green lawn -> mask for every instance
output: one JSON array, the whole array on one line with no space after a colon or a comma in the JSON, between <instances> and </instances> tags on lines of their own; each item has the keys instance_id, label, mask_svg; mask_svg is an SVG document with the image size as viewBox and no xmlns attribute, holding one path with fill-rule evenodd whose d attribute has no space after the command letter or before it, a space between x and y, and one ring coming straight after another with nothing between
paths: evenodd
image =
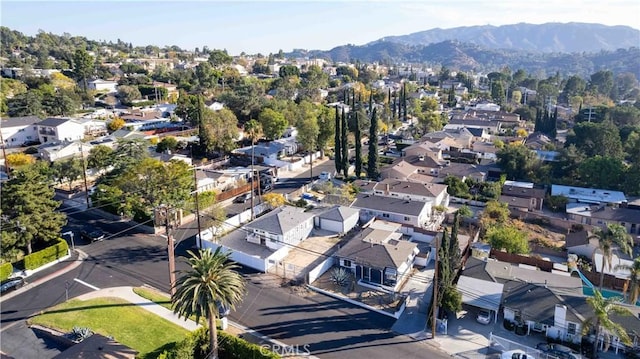
<instances>
[{"instance_id":1,"label":"green lawn","mask_svg":"<svg viewBox=\"0 0 640 359\"><path fill-rule=\"evenodd\" d=\"M63 303L48 310L44 313L30 319L29 323L36 324L66 332L70 331L74 326L87 327L93 331L107 336L111 336L117 341L138 351L140 357L144 358L149 353L168 343L184 339L188 331L142 308L136 306L124 300L116 298L98 298L85 301L73 300Z\"/></svg>"},{"instance_id":2,"label":"green lawn","mask_svg":"<svg viewBox=\"0 0 640 359\"><path fill-rule=\"evenodd\" d=\"M166 294L153 289L142 287L133 288L134 293L144 298L162 306L172 311L170 297ZM207 325L206 318L202 318L200 321L200 324ZM195 316L193 315L188 319L195 321ZM217 320L217 325L220 329L221 326L219 320Z\"/></svg>"}]
</instances>

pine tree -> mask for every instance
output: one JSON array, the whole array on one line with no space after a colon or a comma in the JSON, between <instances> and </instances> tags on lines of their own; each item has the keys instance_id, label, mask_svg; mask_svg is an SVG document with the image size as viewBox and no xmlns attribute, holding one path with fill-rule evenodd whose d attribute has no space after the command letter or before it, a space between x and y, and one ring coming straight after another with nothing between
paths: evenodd
<instances>
[{"instance_id":1,"label":"pine tree","mask_svg":"<svg viewBox=\"0 0 640 359\"><path fill-rule=\"evenodd\" d=\"M368 153L367 174L368 177L373 180L378 180L378 140L377 135L378 129L378 125L375 107L372 113L370 129L369 134L369 149Z\"/></svg>"},{"instance_id":2,"label":"pine tree","mask_svg":"<svg viewBox=\"0 0 640 359\"><path fill-rule=\"evenodd\" d=\"M341 157L342 153L341 148L341 122L339 114L338 105L335 108L335 132L334 139L335 143L334 150L334 160L336 172L339 173L342 169L342 161Z\"/></svg>"},{"instance_id":3,"label":"pine tree","mask_svg":"<svg viewBox=\"0 0 640 359\"><path fill-rule=\"evenodd\" d=\"M361 135L359 125L358 114L357 112L354 114L355 118L355 126L354 130L355 144L355 170L356 178L359 178L362 171L361 145Z\"/></svg>"},{"instance_id":4,"label":"pine tree","mask_svg":"<svg viewBox=\"0 0 640 359\"><path fill-rule=\"evenodd\" d=\"M348 145L348 129L347 118L343 109L342 113L341 134L341 149L342 153L341 158L342 162L342 168L345 179L348 177L349 162Z\"/></svg>"}]
</instances>

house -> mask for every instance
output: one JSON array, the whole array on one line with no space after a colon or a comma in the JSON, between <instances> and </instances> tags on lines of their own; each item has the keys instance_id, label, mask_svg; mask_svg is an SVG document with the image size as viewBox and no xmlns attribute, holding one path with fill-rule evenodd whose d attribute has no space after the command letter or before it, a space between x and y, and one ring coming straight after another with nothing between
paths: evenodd
<instances>
[{"instance_id":1,"label":"house","mask_svg":"<svg viewBox=\"0 0 640 359\"><path fill-rule=\"evenodd\" d=\"M91 144L82 143L81 141L74 141L72 142L60 142L56 143L50 142L42 145L38 147L38 151L40 158L46 161L52 162L77 156L83 156L86 158L93 147Z\"/></svg>"},{"instance_id":2,"label":"house","mask_svg":"<svg viewBox=\"0 0 640 359\"><path fill-rule=\"evenodd\" d=\"M544 134L540 132L535 132L526 137L525 146L533 150L540 150L544 149L544 148L549 145L554 143L549 137Z\"/></svg>"},{"instance_id":3,"label":"house","mask_svg":"<svg viewBox=\"0 0 640 359\"><path fill-rule=\"evenodd\" d=\"M567 203L566 213L570 219L579 223L595 226L605 229L610 224L618 224L625 228L630 235L640 237L640 210L621 207L620 208L602 205L591 205L580 203Z\"/></svg>"},{"instance_id":4,"label":"house","mask_svg":"<svg viewBox=\"0 0 640 359\"><path fill-rule=\"evenodd\" d=\"M416 256L419 252L417 244L401 239L403 233L369 227L364 229L353 237L333 255L338 259L339 265L352 271L359 283L369 284L386 288L393 291L397 291L412 268Z\"/></svg>"},{"instance_id":5,"label":"house","mask_svg":"<svg viewBox=\"0 0 640 359\"><path fill-rule=\"evenodd\" d=\"M354 185L359 189L360 193L365 193L388 197L399 198L412 201L432 202L434 206L441 206L448 207L449 203L449 196L447 192L447 186L442 184L428 183L420 183L404 181L392 179L385 179L379 182L374 182L362 180L355 181Z\"/></svg>"},{"instance_id":6,"label":"house","mask_svg":"<svg viewBox=\"0 0 640 359\"><path fill-rule=\"evenodd\" d=\"M315 216L314 223L317 228L342 234L346 233L353 229L357 225L359 218L359 209L336 205Z\"/></svg>"},{"instance_id":7,"label":"house","mask_svg":"<svg viewBox=\"0 0 640 359\"><path fill-rule=\"evenodd\" d=\"M39 141L37 127L37 123L42 120L36 116L27 116L23 117L14 117L0 120L0 131L3 144L6 148L19 147L25 144L37 142Z\"/></svg>"},{"instance_id":8,"label":"house","mask_svg":"<svg viewBox=\"0 0 640 359\"><path fill-rule=\"evenodd\" d=\"M286 247L295 246L303 240L307 238L313 228L313 222L314 214L305 212L303 208L288 206L281 206L245 225L244 228L249 232L246 237L248 242L262 245L273 250L277 250Z\"/></svg>"},{"instance_id":9,"label":"house","mask_svg":"<svg viewBox=\"0 0 640 359\"><path fill-rule=\"evenodd\" d=\"M85 128L84 124L69 118L48 118L41 121L36 124L38 128L38 138L41 143L56 142L60 142L82 140L85 134Z\"/></svg>"},{"instance_id":10,"label":"house","mask_svg":"<svg viewBox=\"0 0 640 359\"><path fill-rule=\"evenodd\" d=\"M502 122L494 120L474 119L452 119L444 126L444 130L456 130L462 128L473 128L484 129L490 134L497 134L501 132L502 128Z\"/></svg>"},{"instance_id":11,"label":"house","mask_svg":"<svg viewBox=\"0 0 640 359\"><path fill-rule=\"evenodd\" d=\"M397 198L373 195L364 194L358 194L351 207L360 209L360 219L364 224L374 218L376 218L411 226L423 228L427 228L435 224L435 215L432 219L432 210L433 204L429 202L414 201Z\"/></svg>"},{"instance_id":12,"label":"house","mask_svg":"<svg viewBox=\"0 0 640 359\"><path fill-rule=\"evenodd\" d=\"M135 350L125 345L118 342L112 338L99 334L95 333L78 343L71 346L70 347L54 357L54 359L92 359L96 358L113 359L133 359L137 357L138 352Z\"/></svg>"},{"instance_id":13,"label":"house","mask_svg":"<svg viewBox=\"0 0 640 359\"><path fill-rule=\"evenodd\" d=\"M116 81L110 81L99 79L98 79L91 81L87 82L87 87L89 90L102 92L103 91L107 92L108 93L116 92L117 91L116 86L117 88L118 84Z\"/></svg>"},{"instance_id":14,"label":"house","mask_svg":"<svg viewBox=\"0 0 640 359\"><path fill-rule=\"evenodd\" d=\"M551 188L551 196L563 196L568 198L571 202L575 202L595 204L622 204L628 202L623 192L615 191L604 189L595 189L570 186L558 185L553 184Z\"/></svg>"},{"instance_id":15,"label":"house","mask_svg":"<svg viewBox=\"0 0 640 359\"><path fill-rule=\"evenodd\" d=\"M537 188L527 188L505 184L502 189L501 202L518 204L516 207L523 208L527 211L535 211L533 210L541 211L543 208L543 202L546 195L546 190ZM528 202L526 206L523 206L526 200Z\"/></svg>"}]
</instances>

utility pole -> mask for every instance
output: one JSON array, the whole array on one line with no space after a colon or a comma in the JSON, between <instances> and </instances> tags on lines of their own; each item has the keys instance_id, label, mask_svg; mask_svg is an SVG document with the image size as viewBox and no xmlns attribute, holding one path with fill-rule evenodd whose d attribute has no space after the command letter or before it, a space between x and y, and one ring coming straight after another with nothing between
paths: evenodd
<instances>
[{"instance_id":1,"label":"utility pole","mask_svg":"<svg viewBox=\"0 0 640 359\"><path fill-rule=\"evenodd\" d=\"M171 235L171 230L174 224L170 220L174 213L172 208L171 208L166 205L162 205L157 208L160 214L160 219L164 219L165 232L167 239L168 261L170 284L170 292L173 297L176 291L175 284L176 280L175 275L175 261L174 246L173 241Z\"/></svg>"},{"instance_id":2,"label":"utility pole","mask_svg":"<svg viewBox=\"0 0 640 359\"><path fill-rule=\"evenodd\" d=\"M88 189L86 171L87 170L84 155L82 142L80 142L80 151L83 169L83 178L85 193L85 197L87 208L88 210L90 206L90 205Z\"/></svg>"},{"instance_id":3,"label":"utility pole","mask_svg":"<svg viewBox=\"0 0 640 359\"><path fill-rule=\"evenodd\" d=\"M434 239L436 241L435 258L435 267L433 285L434 285L433 292L434 293L433 298L432 308L433 312L432 323L432 338L436 338L437 311L438 313L438 272L439 272L438 268L439 264L438 261L439 243L440 241L437 235Z\"/></svg>"}]
</instances>

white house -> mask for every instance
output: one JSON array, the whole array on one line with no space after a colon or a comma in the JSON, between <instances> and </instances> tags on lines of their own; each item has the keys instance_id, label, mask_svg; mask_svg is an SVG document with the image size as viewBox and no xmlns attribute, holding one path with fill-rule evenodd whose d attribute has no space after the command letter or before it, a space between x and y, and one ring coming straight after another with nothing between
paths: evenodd
<instances>
[{"instance_id":1,"label":"white house","mask_svg":"<svg viewBox=\"0 0 640 359\"><path fill-rule=\"evenodd\" d=\"M316 227L321 229L343 234L348 232L357 225L359 218L359 209L342 206L334 206L317 215L314 220Z\"/></svg>"},{"instance_id":2,"label":"white house","mask_svg":"<svg viewBox=\"0 0 640 359\"><path fill-rule=\"evenodd\" d=\"M116 92L116 88L118 85L118 83L114 81L103 80L101 79L97 79L86 83L89 90L98 91L105 91L109 93L114 92Z\"/></svg>"},{"instance_id":3,"label":"white house","mask_svg":"<svg viewBox=\"0 0 640 359\"><path fill-rule=\"evenodd\" d=\"M37 123L39 141L44 144L50 142L64 142L82 140L85 134L85 125L75 120L68 118L48 118Z\"/></svg>"},{"instance_id":4,"label":"white house","mask_svg":"<svg viewBox=\"0 0 640 359\"><path fill-rule=\"evenodd\" d=\"M351 207L360 209L360 221L367 222L373 218L381 219L406 225L424 228L429 227L432 221L432 202L427 202L415 201L398 198L361 193L356 198Z\"/></svg>"},{"instance_id":5,"label":"white house","mask_svg":"<svg viewBox=\"0 0 640 359\"><path fill-rule=\"evenodd\" d=\"M41 159L51 162L54 162L58 160L70 158L76 156L80 157L82 153L85 158L89 155L89 151L94 147L91 144L83 143L79 141L74 141L72 142L50 143L41 145L38 149Z\"/></svg>"},{"instance_id":6,"label":"white house","mask_svg":"<svg viewBox=\"0 0 640 359\"><path fill-rule=\"evenodd\" d=\"M0 122L0 129L4 146L8 148L15 147L19 147L26 143L37 141L39 141L37 127L37 123L42 120L36 116L27 116L25 117L16 117L4 119Z\"/></svg>"},{"instance_id":7,"label":"white house","mask_svg":"<svg viewBox=\"0 0 640 359\"><path fill-rule=\"evenodd\" d=\"M249 233L246 241L262 245L273 250L277 250L281 248L295 246L308 237L313 227L313 222L314 214L303 211L305 209L289 206L282 206L249 223L244 227Z\"/></svg>"}]
</instances>

